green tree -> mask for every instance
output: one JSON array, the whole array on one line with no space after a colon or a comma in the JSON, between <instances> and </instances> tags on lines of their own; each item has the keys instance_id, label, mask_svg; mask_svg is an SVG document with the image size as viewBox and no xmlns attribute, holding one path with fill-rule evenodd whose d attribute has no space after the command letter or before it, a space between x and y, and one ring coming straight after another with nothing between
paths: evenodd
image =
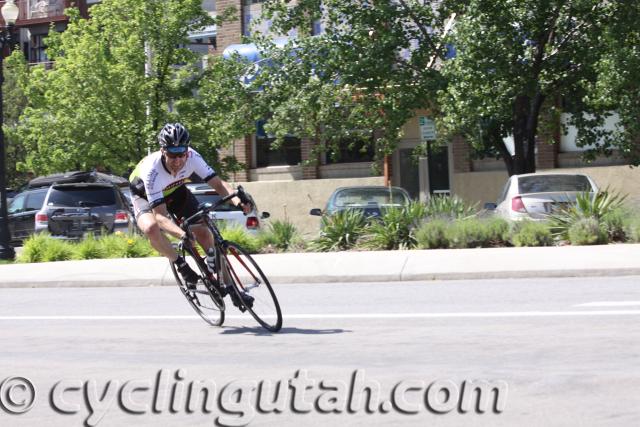
<instances>
[{"instance_id":1,"label":"green tree","mask_svg":"<svg viewBox=\"0 0 640 427\"><path fill-rule=\"evenodd\" d=\"M193 95L188 82L198 77L199 71L193 65L198 57L184 47L189 33L212 23L212 18L201 9L201 0L171 0L155 1L133 0L108 0L90 8L91 19L82 19L76 8L66 9L71 21L62 34L51 30L46 42L48 46L47 55L55 62L51 71L38 67L32 68L25 89L30 101L16 131L29 150L26 161L27 167L38 173L42 173L79 168L85 169L100 166L122 174L147 153L148 146L155 150L154 136L163 122L180 118L180 112L170 107ZM151 53L150 70L146 73L147 51Z\"/></svg>"},{"instance_id":2,"label":"green tree","mask_svg":"<svg viewBox=\"0 0 640 427\"><path fill-rule=\"evenodd\" d=\"M3 128L5 140L6 159L5 160L7 174L6 178L8 186L13 187L21 184L27 179L20 171L20 166L23 166L27 153L16 132L20 117L27 105L27 97L23 89L25 79L28 75L28 66L23 54L19 50L15 50L9 57L4 60L3 64L4 82L2 87L3 99Z\"/></svg>"},{"instance_id":3,"label":"green tree","mask_svg":"<svg viewBox=\"0 0 640 427\"><path fill-rule=\"evenodd\" d=\"M561 112L573 113L573 121L580 129L579 144L592 143L604 134L598 127L614 106L630 122L636 117L629 104L638 99L633 92L627 94L628 104L618 102L618 94L630 84L637 84L636 71L613 84L604 84L608 64L616 63L616 69L623 70L628 53L636 54L636 41L631 35L636 15L624 15L638 7L633 1L567 0L446 0L441 1L387 0L303 0L297 1L265 0L262 18L271 21L271 32L281 34L297 31L297 36L284 46L277 46L267 37L256 35L250 38L262 50L260 69L248 89L255 92L253 110L269 120L266 129L280 138L288 134L328 141L328 151L347 136L370 140L369 129L383 130L375 143L378 156L390 153L401 136L401 126L419 109L427 109L436 118L441 142L445 142L454 135L463 135L477 152L494 154L503 158L509 174L534 172L536 145L539 134L554 127ZM613 145L629 149L634 132L629 125L626 132L599 150L608 153ZM326 32L312 36L308 30L321 19ZM514 139L514 154L510 153L504 141L508 136ZM596 81L600 81L599 105L595 101ZM457 53L453 59L444 59L453 47ZM456 19L453 28L447 25L453 15ZM620 42L632 53L620 50Z\"/></svg>"},{"instance_id":4,"label":"green tree","mask_svg":"<svg viewBox=\"0 0 640 427\"><path fill-rule=\"evenodd\" d=\"M244 88L239 79L232 77L241 74L242 63L225 60L221 57L210 57L208 66L197 78L190 80L184 89L192 93L197 91L198 96L185 96L175 102L176 110L180 112L180 119L188 128L193 140L198 142L198 151L207 159L215 159L224 178L229 171L238 170L241 166L234 157L219 158L217 148L239 138L251 133L255 130L255 118L252 93Z\"/></svg>"},{"instance_id":5,"label":"green tree","mask_svg":"<svg viewBox=\"0 0 640 427\"><path fill-rule=\"evenodd\" d=\"M589 83L597 81L597 64L601 59L620 47L606 42L606 36L632 2L589 0L568 1L562 0L452 0L444 4L458 13L455 28L446 40L457 48L457 56L443 66L442 71L448 82L448 88L440 93L439 100L442 115L439 124L450 135L456 133L462 134L479 150L493 149L504 159L509 175L536 171L535 156L536 140L542 126L545 112L556 119L561 111L573 113L574 123L580 122L582 143L593 143L600 133L597 126L602 123L601 116L590 118L582 112L594 112L584 101L590 93ZM626 25L617 25L618 35L623 36L632 28L631 22L627 21ZM512 135L514 142L513 157L508 151L503 139ZM563 110L558 104L563 100L568 100L571 107ZM620 41L631 47L624 36Z\"/></svg>"},{"instance_id":6,"label":"green tree","mask_svg":"<svg viewBox=\"0 0 640 427\"><path fill-rule=\"evenodd\" d=\"M228 77L231 82L252 75L252 80L245 85L245 91L253 93L251 117L267 119L266 131L275 135L280 143L287 134L316 140L318 149L327 151L330 156L338 156L340 145L374 146L377 159L391 153L400 137L403 124L412 116L416 108L430 107L440 83L435 58L444 53L445 47L439 43L444 18L427 3L348 0L301 0L297 2L266 0L263 6L263 19L269 19L273 33L284 35L296 30L297 36L284 45L274 43L273 38L255 34L248 40L257 44L263 59L254 65L237 58L239 73ZM327 31L313 36L309 29L321 18ZM373 139L373 129L380 130Z\"/></svg>"},{"instance_id":7,"label":"green tree","mask_svg":"<svg viewBox=\"0 0 640 427\"><path fill-rule=\"evenodd\" d=\"M640 19L640 3L632 0L619 1L623 13L616 14L613 24L608 29L604 36L604 41L607 48L605 53L599 60L596 66L598 80L586 82L586 92L590 95L584 98L585 109L591 113L589 117L577 116L575 122L581 130L577 143L581 145L592 144L594 140L599 140L598 144L585 152L591 159L598 153L610 154L615 148L631 165L640 165L640 49L640 31L637 24ZM590 124L599 125L615 111L619 118L619 125L613 131L605 132Z\"/></svg>"}]
</instances>

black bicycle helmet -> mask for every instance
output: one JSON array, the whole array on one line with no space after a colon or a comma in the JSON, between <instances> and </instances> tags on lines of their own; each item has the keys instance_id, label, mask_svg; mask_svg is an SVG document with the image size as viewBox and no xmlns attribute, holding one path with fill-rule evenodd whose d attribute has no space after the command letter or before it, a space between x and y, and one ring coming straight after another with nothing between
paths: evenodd
<instances>
[{"instance_id":1,"label":"black bicycle helmet","mask_svg":"<svg viewBox=\"0 0 640 427\"><path fill-rule=\"evenodd\" d=\"M167 149L175 147L188 147L190 144L190 137L189 133L181 123L167 123L158 134L158 141L161 147Z\"/></svg>"}]
</instances>

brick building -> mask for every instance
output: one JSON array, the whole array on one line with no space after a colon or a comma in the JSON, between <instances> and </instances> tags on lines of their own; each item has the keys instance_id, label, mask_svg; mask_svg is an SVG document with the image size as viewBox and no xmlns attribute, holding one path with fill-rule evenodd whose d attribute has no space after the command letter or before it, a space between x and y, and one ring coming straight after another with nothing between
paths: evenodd
<instances>
[{"instance_id":1,"label":"brick building","mask_svg":"<svg viewBox=\"0 0 640 427\"><path fill-rule=\"evenodd\" d=\"M44 41L49 32L51 24L58 31L62 31L67 27L68 17L64 15L64 8L77 7L82 16L88 16L88 8L101 0L14 0L19 9L19 14L14 35L14 42L18 44L29 63L49 63L45 52L46 46ZM0 6L6 2L0 1Z\"/></svg>"}]
</instances>

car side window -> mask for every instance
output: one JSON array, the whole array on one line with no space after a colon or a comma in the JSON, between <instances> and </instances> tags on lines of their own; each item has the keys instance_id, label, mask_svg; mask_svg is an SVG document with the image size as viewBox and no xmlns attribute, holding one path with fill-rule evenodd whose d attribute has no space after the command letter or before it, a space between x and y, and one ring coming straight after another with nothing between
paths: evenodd
<instances>
[{"instance_id":1,"label":"car side window","mask_svg":"<svg viewBox=\"0 0 640 427\"><path fill-rule=\"evenodd\" d=\"M15 197L8 206L7 209L8 214L18 213L19 212L23 212L26 199L26 195L22 194Z\"/></svg>"},{"instance_id":2,"label":"car side window","mask_svg":"<svg viewBox=\"0 0 640 427\"><path fill-rule=\"evenodd\" d=\"M496 204L500 204L501 203L505 200L509 189L511 184L511 178L510 178L505 185L502 192L499 197L496 203Z\"/></svg>"},{"instance_id":3,"label":"car side window","mask_svg":"<svg viewBox=\"0 0 640 427\"><path fill-rule=\"evenodd\" d=\"M42 208L46 194L47 193L43 191L39 191L33 193L28 196L25 208L26 211L40 210Z\"/></svg>"}]
</instances>

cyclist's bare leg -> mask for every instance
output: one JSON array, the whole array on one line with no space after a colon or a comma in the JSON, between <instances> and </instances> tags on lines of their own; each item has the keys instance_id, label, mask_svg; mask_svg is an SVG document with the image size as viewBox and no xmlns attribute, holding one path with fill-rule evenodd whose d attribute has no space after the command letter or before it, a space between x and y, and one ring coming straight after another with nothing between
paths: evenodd
<instances>
[{"instance_id":1,"label":"cyclist's bare leg","mask_svg":"<svg viewBox=\"0 0 640 427\"><path fill-rule=\"evenodd\" d=\"M195 224L191 229L197 241L204 250L206 252L213 247L214 241L213 236L209 229L203 224Z\"/></svg>"},{"instance_id":2,"label":"cyclist's bare leg","mask_svg":"<svg viewBox=\"0 0 640 427\"><path fill-rule=\"evenodd\" d=\"M149 240L153 248L157 250L162 255L166 257L173 262L178 258L178 254L167 238L162 232L162 229L156 220L155 216L149 212L138 215L137 224L139 228Z\"/></svg>"}]
</instances>

